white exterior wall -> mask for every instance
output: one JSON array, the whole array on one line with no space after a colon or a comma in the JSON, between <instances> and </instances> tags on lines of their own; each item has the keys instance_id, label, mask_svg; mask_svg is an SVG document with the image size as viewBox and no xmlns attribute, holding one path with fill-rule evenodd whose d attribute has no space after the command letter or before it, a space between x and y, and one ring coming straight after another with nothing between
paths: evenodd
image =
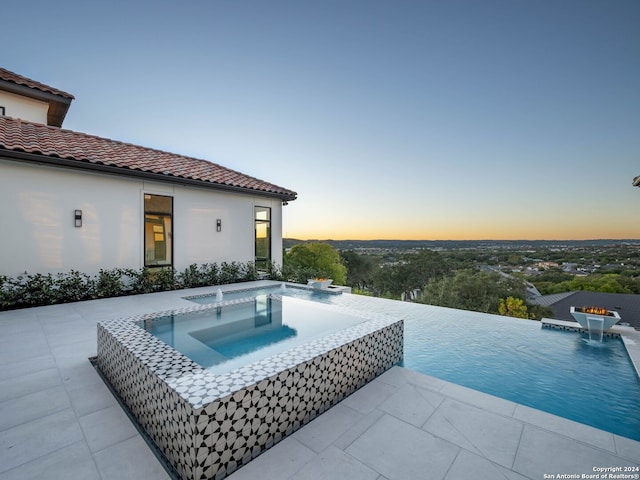
<instances>
[{"instance_id":1,"label":"white exterior wall","mask_svg":"<svg viewBox=\"0 0 640 480\"><path fill-rule=\"evenodd\" d=\"M144 266L144 193L173 196L173 265L179 272L193 263L249 262L254 260L254 205L272 207L272 258L279 266L282 261L282 207L279 199L184 186L54 167L34 165L0 158L0 275L16 276L26 271L31 274L67 272L75 270L95 276L101 268L140 268ZM77 208L82 210L82 227L74 227L74 212ZM216 232L216 221L222 219L222 232Z\"/></svg>"},{"instance_id":2,"label":"white exterior wall","mask_svg":"<svg viewBox=\"0 0 640 480\"><path fill-rule=\"evenodd\" d=\"M23 96L4 91L0 91L0 106L5 107L5 116L23 119L29 121L43 124L47 124L47 116L49 104L46 102L40 101Z\"/></svg>"},{"instance_id":3,"label":"white exterior wall","mask_svg":"<svg viewBox=\"0 0 640 480\"><path fill-rule=\"evenodd\" d=\"M255 259L254 214L254 206L262 206L271 207L272 260L278 264L282 264L282 202L276 199L222 192L212 195L211 191L181 186L176 186L174 197L174 222L173 233L175 264L177 269L179 264L183 268L193 263L199 264L212 262L233 261L247 262ZM147 188L144 193L164 195L163 190L154 190L154 185L145 182ZM221 232L216 231L216 220L221 219Z\"/></svg>"}]
</instances>

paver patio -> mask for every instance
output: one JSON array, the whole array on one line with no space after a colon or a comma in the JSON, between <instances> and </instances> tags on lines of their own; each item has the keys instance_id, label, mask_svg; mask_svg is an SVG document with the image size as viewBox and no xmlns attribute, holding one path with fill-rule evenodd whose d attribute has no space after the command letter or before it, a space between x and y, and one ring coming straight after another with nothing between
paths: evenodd
<instances>
[{"instance_id":1,"label":"paver patio","mask_svg":"<svg viewBox=\"0 0 640 480\"><path fill-rule=\"evenodd\" d=\"M593 474L596 467L640 467L640 443L556 416L396 366L228 477L233 480L252 479L424 479L543 479L545 474ZM184 307L192 304L181 297L213 290L206 288L65 304L0 313L0 480L11 479L168 479L168 474L87 359L96 354L96 323L101 320ZM254 282L252 287L270 282ZM623 473L638 475L638 470Z\"/></svg>"}]
</instances>

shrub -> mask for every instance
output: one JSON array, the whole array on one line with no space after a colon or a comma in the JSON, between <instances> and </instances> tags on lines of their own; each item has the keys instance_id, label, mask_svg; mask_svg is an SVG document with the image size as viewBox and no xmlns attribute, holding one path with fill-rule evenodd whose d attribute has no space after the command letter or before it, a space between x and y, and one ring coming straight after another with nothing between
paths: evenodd
<instances>
[{"instance_id":1,"label":"shrub","mask_svg":"<svg viewBox=\"0 0 640 480\"><path fill-rule=\"evenodd\" d=\"M363 289L353 288L351 293L355 294L356 295L369 296L373 296L373 293L367 290Z\"/></svg>"},{"instance_id":2,"label":"shrub","mask_svg":"<svg viewBox=\"0 0 640 480\"><path fill-rule=\"evenodd\" d=\"M95 283L95 298L102 298L122 295L126 289L122 278L126 271L119 269L106 270L102 269L99 272L97 280Z\"/></svg>"},{"instance_id":3,"label":"shrub","mask_svg":"<svg viewBox=\"0 0 640 480\"><path fill-rule=\"evenodd\" d=\"M219 268L216 263L208 264L204 263L200 270L203 283L206 286L215 285L219 284Z\"/></svg>"},{"instance_id":4,"label":"shrub","mask_svg":"<svg viewBox=\"0 0 640 480\"><path fill-rule=\"evenodd\" d=\"M0 276L0 305L3 310L14 308L19 308L21 288L20 281L18 278L14 279L6 276Z\"/></svg>"},{"instance_id":5,"label":"shrub","mask_svg":"<svg viewBox=\"0 0 640 480\"><path fill-rule=\"evenodd\" d=\"M283 274L282 270L272 261L271 261L267 264L266 273L268 277L269 278L273 280L285 280L285 276Z\"/></svg>"},{"instance_id":6,"label":"shrub","mask_svg":"<svg viewBox=\"0 0 640 480\"><path fill-rule=\"evenodd\" d=\"M220 267L219 282L221 284L227 284L235 282L240 276L240 267L238 263L234 262L229 263L227 262L223 262Z\"/></svg>"},{"instance_id":7,"label":"shrub","mask_svg":"<svg viewBox=\"0 0 640 480\"><path fill-rule=\"evenodd\" d=\"M51 274L43 275L38 273L33 275L27 275L24 283L24 287L22 295L22 303L28 306L32 306L43 305L49 303L58 303L58 297L55 290L54 283L54 279Z\"/></svg>"},{"instance_id":8,"label":"shrub","mask_svg":"<svg viewBox=\"0 0 640 480\"><path fill-rule=\"evenodd\" d=\"M155 290L154 287L152 275L150 270L148 267L144 267L139 270L130 270L132 279L131 289L132 293L136 294L140 294L151 293Z\"/></svg>"},{"instance_id":9,"label":"shrub","mask_svg":"<svg viewBox=\"0 0 640 480\"><path fill-rule=\"evenodd\" d=\"M68 274L63 274L59 273L55 282L56 296L56 300L60 302L79 301L94 298L96 282L89 275L73 270Z\"/></svg>"},{"instance_id":10,"label":"shrub","mask_svg":"<svg viewBox=\"0 0 640 480\"><path fill-rule=\"evenodd\" d=\"M175 269L167 267L156 270L152 272L152 281L154 285L154 291L166 291L173 290L177 288L175 276Z\"/></svg>"},{"instance_id":11,"label":"shrub","mask_svg":"<svg viewBox=\"0 0 640 480\"><path fill-rule=\"evenodd\" d=\"M95 277L73 270L68 273L60 273L54 276L50 274L27 274L13 278L0 275L0 310L4 310L92 299L170 290L257 280L260 276L254 262L241 263L237 262L224 262L219 266L215 263L199 265L193 264L178 274L173 268L152 269L145 267L138 270L117 268L111 269L101 269ZM276 265L271 265L269 277L278 280L283 279Z\"/></svg>"},{"instance_id":12,"label":"shrub","mask_svg":"<svg viewBox=\"0 0 640 480\"><path fill-rule=\"evenodd\" d=\"M192 288L201 286L205 285L202 271L198 268L197 264L193 264L188 267L181 273L176 276L176 283L183 288Z\"/></svg>"},{"instance_id":13,"label":"shrub","mask_svg":"<svg viewBox=\"0 0 640 480\"><path fill-rule=\"evenodd\" d=\"M240 278L238 280L243 282L254 281L259 279L259 274L254 262L248 262L242 265Z\"/></svg>"}]
</instances>

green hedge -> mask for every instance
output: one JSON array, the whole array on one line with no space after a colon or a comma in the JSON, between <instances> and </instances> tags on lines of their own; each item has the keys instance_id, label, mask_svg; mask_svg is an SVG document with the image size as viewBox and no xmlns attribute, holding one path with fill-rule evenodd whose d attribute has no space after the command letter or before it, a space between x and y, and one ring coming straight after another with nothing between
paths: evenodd
<instances>
[{"instance_id":1,"label":"green hedge","mask_svg":"<svg viewBox=\"0 0 640 480\"><path fill-rule=\"evenodd\" d=\"M260 278L253 262L242 263L238 262L223 262L219 265L215 263L198 265L194 263L180 273L172 268L150 269L146 267L138 270L117 268L100 270L95 277L74 270L64 274L27 274L16 277L0 276L0 310L6 310L136 294L251 281ZM282 279L278 268L271 264L267 270L268 278L276 280Z\"/></svg>"}]
</instances>

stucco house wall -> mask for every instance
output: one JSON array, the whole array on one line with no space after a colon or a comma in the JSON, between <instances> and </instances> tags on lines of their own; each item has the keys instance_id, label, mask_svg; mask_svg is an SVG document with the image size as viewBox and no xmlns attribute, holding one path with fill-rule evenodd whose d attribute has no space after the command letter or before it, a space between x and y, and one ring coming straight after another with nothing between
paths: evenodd
<instances>
[{"instance_id":1,"label":"stucco house wall","mask_svg":"<svg viewBox=\"0 0 640 480\"><path fill-rule=\"evenodd\" d=\"M255 259L254 206L271 207L271 259L280 266L282 262L282 201L271 198L222 192L213 193L202 189L176 186L174 190L174 249L176 268L184 268L193 263L232 261L249 262ZM154 185L148 183L146 187L152 193L163 194L161 190L153 190ZM221 232L216 231L216 222L221 219Z\"/></svg>"},{"instance_id":2,"label":"stucco house wall","mask_svg":"<svg viewBox=\"0 0 640 480\"><path fill-rule=\"evenodd\" d=\"M12 161L0 157L0 178L2 233L0 256L0 274L13 276L25 273L48 273L67 272L71 269L94 275L102 268L140 268L144 266L144 193L173 197L173 266L180 271L193 263L247 262L254 260L254 206L270 207L272 216L272 260L278 264L282 263L282 201L277 199L178 185ZM82 210L82 227L74 227L74 213L76 209ZM221 232L216 229L217 219L221 219Z\"/></svg>"},{"instance_id":3,"label":"stucco house wall","mask_svg":"<svg viewBox=\"0 0 640 480\"><path fill-rule=\"evenodd\" d=\"M39 123L47 123L47 114L49 106L47 102L36 100L12 93L0 90L0 106L4 107L4 115L15 118L18 118Z\"/></svg>"}]
</instances>

